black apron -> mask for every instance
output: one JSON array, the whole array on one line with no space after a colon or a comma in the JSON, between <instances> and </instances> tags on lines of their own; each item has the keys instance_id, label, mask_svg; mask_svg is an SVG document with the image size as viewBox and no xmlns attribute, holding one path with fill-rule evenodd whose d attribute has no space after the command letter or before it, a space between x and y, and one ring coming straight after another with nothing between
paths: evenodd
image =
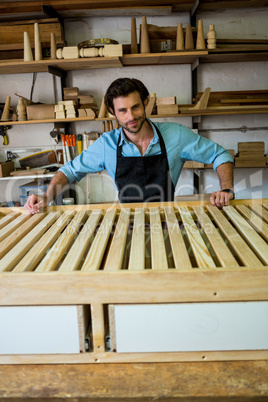
<instances>
[{"instance_id":1,"label":"black apron","mask_svg":"<svg viewBox=\"0 0 268 402\"><path fill-rule=\"evenodd\" d=\"M158 128L155 126L159 139L161 150L161 154L152 156L130 157L122 157L122 145L120 145L121 135L119 137L117 148L117 163L115 176L115 180L119 193L119 199L121 203L135 203L173 201L175 189L171 179L166 151L166 149L163 138Z\"/></svg>"}]
</instances>

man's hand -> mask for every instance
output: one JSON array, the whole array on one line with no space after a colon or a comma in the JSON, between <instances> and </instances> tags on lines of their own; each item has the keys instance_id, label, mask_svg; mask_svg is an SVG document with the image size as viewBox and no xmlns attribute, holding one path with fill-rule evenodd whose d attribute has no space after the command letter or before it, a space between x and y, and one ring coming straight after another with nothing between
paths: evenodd
<instances>
[{"instance_id":1,"label":"man's hand","mask_svg":"<svg viewBox=\"0 0 268 402\"><path fill-rule=\"evenodd\" d=\"M216 191L218 192L213 192L210 197L210 201L212 205L216 206L219 208L221 208L228 205L230 200L232 200L234 197L232 193L230 193L223 191Z\"/></svg>"},{"instance_id":2,"label":"man's hand","mask_svg":"<svg viewBox=\"0 0 268 402\"><path fill-rule=\"evenodd\" d=\"M43 208L47 206L47 201L46 197L44 197L33 194L34 195L29 196L27 201L24 206L29 212L29 213L34 214L38 213L40 210L40 208Z\"/></svg>"}]
</instances>

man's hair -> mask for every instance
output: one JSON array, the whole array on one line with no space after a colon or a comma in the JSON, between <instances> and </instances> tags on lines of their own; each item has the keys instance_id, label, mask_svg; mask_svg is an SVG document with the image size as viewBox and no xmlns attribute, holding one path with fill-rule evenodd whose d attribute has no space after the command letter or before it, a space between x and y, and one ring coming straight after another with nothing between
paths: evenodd
<instances>
[{"instance_id":1,"label":"man's hair","mask_svg":"<svg viewBox=\"0 0 268 402\"><path fill-rule=\"evenodd\" d=\"M137 79L133 78L132 79L128 78L119 78L112 82L106 92L104 99L105 105L108 111L112 111L114 114L114 108L113 99L120 97L125 97L132 93L136 91L138 92L143 103L149 96L149 92L143 83Z\"/></svg>"}]
</instances>

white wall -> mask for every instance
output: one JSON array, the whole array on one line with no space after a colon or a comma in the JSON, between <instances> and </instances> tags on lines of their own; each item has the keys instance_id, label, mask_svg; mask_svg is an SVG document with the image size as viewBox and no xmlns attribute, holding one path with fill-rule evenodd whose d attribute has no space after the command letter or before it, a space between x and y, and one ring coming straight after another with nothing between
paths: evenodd
<instances>
[{"instance_id":1,"label":"white wall","mask_svg":"<svg viewBox=\"0 0 268 402\"><path fill-rule=\"evenodd\" d=\"M151 92L156 92L158 97L176 95L178 103L191 103L191 65L171 65L169 66L152 66L106 69L97 69L69 72L67 85L79 87L80 92L93 94L99 106L106 89L115 78L127 76L141 79ZM268 89L268 78L267 74L268 62L248 62L244 63L203 64L198 67L198 90L202 91L209 86L212 91ZM228 148L237 150L237 141L266 141L266 153L268 153L267 136L268 118L267 114L256 115L214 116L202 117L199 126L202 135L206 136ZM204 22L204 32L207 32L209 23L215 24L218 38L254 38L267 39L268 8L259 9L222 11L218 13L210 12L199 14L197 19L202 18ZM94 38L109 37L125 44L130 43L130 17L94 17L65 21L65 35L68 45L75 45L82 41ZM0 162L5 160L4 149L19 149L26 148L30 151L36 148L51 149L49 133L53 128L53 124L38 124L36 125L14 126L8 132L10 143L8 147L3 147L0 142ZM237 198L268 197L268 184L267 169L236 169L235 174L235 187ZM110 179L103 174L83 179L79 185L78 198L79 203L111 201L117 196ZM14 94L16 92L29 98L32 82L32 74L21 74L17 75L0 75L0 102L5 102L6 96L11 95L11 106L16 106L18 98ZM53 78L49 73L38 73L33 98L35 102L54 103ZM188 12L176 15L159 17L147 17L147 23L162 26L176 26L179 21L185 25L190 22ZM176 189L176 195L193 194L193 174L188 170L182 173ZM219 189L216 175L212 170L201 171L200 182L204 191L209 192ZM27 181L12 184L12 191L6 194L8 183L0 180L0 202L14 200L18 200L18 186ZM102 132L101 122L85 122L71 125L74 134L93 131ZM174 119L164 119L178 122L192 128L192 118L176 118ZM243 126L261 129L242 133L238 130ZM90 184L90 199L87 198L86 189L87 179ZM217 132L217 129L234 129L230 131ZM141 22L141 17L137 17L137 28ZM20 154L20 157L26 156L29 152Z\"/></svg>"}]
</instances>

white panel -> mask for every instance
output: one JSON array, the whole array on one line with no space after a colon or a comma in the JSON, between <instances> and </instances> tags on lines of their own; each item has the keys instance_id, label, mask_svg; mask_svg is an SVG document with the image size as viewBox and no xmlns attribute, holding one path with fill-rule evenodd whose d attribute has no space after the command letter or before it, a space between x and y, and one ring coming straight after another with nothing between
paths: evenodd
<instances>
[{"instance_id":1,"label":"white panel","mask_svg":"<svg viewBox=\"0 0 268 402\"><path fill-rule=\"evenodd\" d=\"M31 306L27 307L0 307L0 354L30 354L79 353L79 337L77 311L77 306Z\"/></svg>"},{"instance_id":2,"label":"white panel","mask_svg":"<svg viewBox=\"0 0 268 402\"><path fill-rule=\"evenodd\" d=\"M268 302L243 302L223 303L203 303L148 305L115 305L115 312L116 350L120 353L143 352L210 351L268 349Z\"/></svg>"}]
</instances>

